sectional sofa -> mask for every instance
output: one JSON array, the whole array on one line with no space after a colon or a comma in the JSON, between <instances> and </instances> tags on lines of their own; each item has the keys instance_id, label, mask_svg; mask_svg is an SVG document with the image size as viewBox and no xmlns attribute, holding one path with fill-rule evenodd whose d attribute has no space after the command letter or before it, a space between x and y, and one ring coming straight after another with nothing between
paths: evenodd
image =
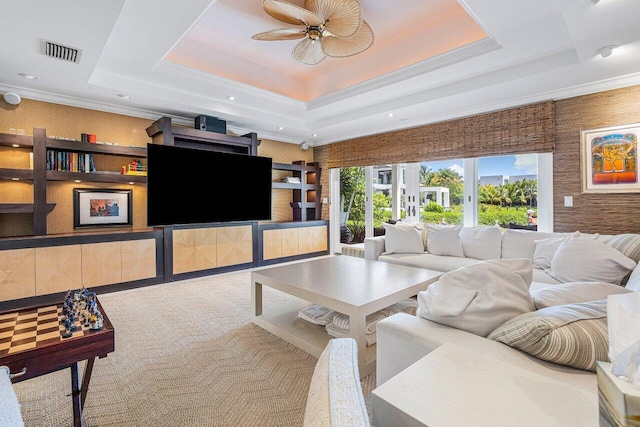
<instances>
[{"instance_id":1,"label":"sectional sofa","mask_svg":"<svg viewBox=\"0 0 640 427\"><path fill-rule=\"evenodd\" d=\"M406 225L399 227L387 227L386 235L365 239L365 258L442 271L450 277L465 270L475 269L494 260L530 261L533 281L527 284L533 307L522 309L523 313L499 326L489 333L480 334L458 327L454 317L434 318L419 312L425 309L424 302L429 296L427 290L417 297L421 303L417 315L395 314L377 323L377 386L381 385L443 344L452 343L483 354L588 392L589 399L583 403L584 410L590 413L596 426L598 422L598 395L594 361L606 359L607 349L606 298L610 295L640 291L640 267L635 267L640 259L640 234L607 235L572 233L550 233L521 230L501 230L497 227L459 227L413 226L413 232ZM485 292L491 281L485 276L476 290L480 293ZM374 419L388 419L398 414L374 414ZM584 338L584 331L591 335L581 342L564 342ZM463 278L483 277L467 273Z\"/></svg>"}]
</instances>

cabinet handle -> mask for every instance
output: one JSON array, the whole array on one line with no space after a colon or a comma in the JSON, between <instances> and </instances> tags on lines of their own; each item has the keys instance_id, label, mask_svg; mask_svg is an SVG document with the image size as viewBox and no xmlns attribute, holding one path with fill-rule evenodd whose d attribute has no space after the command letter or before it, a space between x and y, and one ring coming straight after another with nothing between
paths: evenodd
<instances>
[{"instance_id":1,"label":"cabinet handle","mask_svg":"<svg viewBox=\"0 0 640 427\"><path fill-rule=\"evenodd\" d=\"M10 372L9 377L10 381L11 380L17 377L19 377L27 373L27 368L25 367L19 372L11 374Z\"/></svg>"}]
</instances>

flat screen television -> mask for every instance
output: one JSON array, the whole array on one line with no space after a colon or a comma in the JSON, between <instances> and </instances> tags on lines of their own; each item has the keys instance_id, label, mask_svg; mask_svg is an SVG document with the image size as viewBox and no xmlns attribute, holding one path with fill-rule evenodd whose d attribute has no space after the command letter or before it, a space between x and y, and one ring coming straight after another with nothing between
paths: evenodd
<instances>
[{"instance_id":1,"label":"flat screen television","mask_svg":"<svg viewBox=\"0 0 640 427\"><path fill-rule=\"evenodd\" d=\"M147 144L147 226L163 226L185 224L271 220L272 182L272 158L220 152L155 144Z\"/></svg>"}]
</instances>

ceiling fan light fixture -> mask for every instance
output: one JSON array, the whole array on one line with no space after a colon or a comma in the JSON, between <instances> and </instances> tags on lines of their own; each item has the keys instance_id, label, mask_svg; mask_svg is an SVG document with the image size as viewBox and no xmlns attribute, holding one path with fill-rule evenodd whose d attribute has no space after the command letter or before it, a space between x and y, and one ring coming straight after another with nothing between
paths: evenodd
<instances>
[{"instance_id":1,"label":"ceiling fan light fixture","mask_svg":"<svg viewBox=\"0 0 640 427\"><path fill-rule=\"evenodd\" d=\"M305 26L304 30L285 28L271 30L253 35L251 39L266 41L302 39L292 50L292 57L299 62L308 65L316 65L327 56L334 57L347 57L363 52L372 45L374 38L372 30L363 19L362 10L357 0L304 0L304 8L281 0L263 0L262 5L267 14L276 19L286 23Z\"/></svg>"}]
</instances>

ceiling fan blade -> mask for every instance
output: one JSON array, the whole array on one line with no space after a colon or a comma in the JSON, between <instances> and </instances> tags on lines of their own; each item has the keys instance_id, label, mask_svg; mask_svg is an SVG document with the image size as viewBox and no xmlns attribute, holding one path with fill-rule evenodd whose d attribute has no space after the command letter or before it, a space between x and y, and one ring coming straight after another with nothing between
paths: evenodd
<instances>
[{"instance_id":1,"label":"ceiling fan blade","mask_svg":"<svg viewBox=\"0 0 640 427\"><path fill-rule=\"evenodd\" d=\"M345 57L354 55L362 52L370 47L373 43L374 39L374 35L369 25L363 20L361 27L353 36L348 38L332 37L323 37L321 42L324 53L328 56L333 57Z\"/></svg>"},{"instance_id":2,"label":"ceiling fan blade","mask_svg":"<svg viewBox=\"0 0 640 427\"><path fill-rule=\"evenodd\" d=\"M315 65L324 59L326 56L322 49L321 42L312 40L311 38L306 38L297 44L292 51L292 57L298 61L307 65Z\"/></svg>"},{"instance_id":3,"label":"ceiling fan blade","mask_svg":"<svg viewBox=\"0 0 640 427\"><path fill-rule=\"evenodd\" d=\"M304 8L279 0L263 0L263 8L272 17L283 22L300 25L303 24L308 26L312 25L317 26L324 24L324 20L316 14Z\"/></svg>"},{"instance_id":4,"label":"ceiling fan blade","mask_svg":"<svg viewBox=\"0 0 640 427\"><path fill-rule=\"evenodd\" d=\"M291 29L284 28L280 29L276 29L256 34L252 36L252 39L257 40L267 41L290 40L303 38L307 34L305 30Z\"/></svg>"},{"instance_id":5,"label":"ceiling fan blade","mask_svg":"<svg viewBox=\"0 0 640 427\"><path fill-rule=\"evenodd\" d=\"M351 37L360 27L362 20L362 11L359 3L355 0L305 0L304 4L305 8L316 13L321 18L325 21L325 29L335 36L342 37Z\"/></svg>"}]
</instances>

